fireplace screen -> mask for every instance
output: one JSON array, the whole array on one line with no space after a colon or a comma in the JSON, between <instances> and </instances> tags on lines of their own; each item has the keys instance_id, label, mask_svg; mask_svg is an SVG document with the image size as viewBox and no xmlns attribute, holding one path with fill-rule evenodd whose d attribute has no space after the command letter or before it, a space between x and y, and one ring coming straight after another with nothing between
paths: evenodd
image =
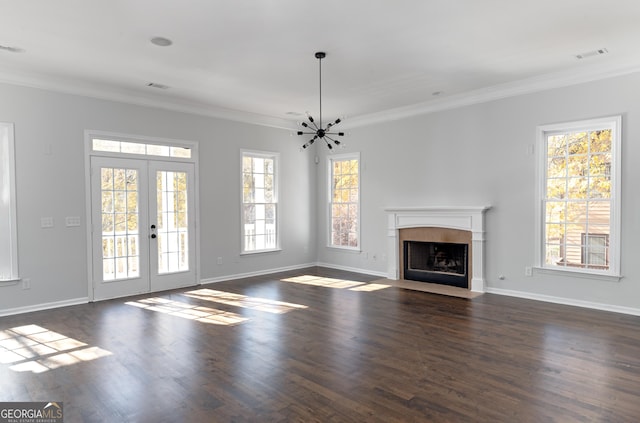
<instances>
[{"instance_id":1,"label":"fireplace screen","mask_svg":"<svg viewBox=\"0 0 640 423\"><path fill-rule=\"evenodd\" d=\"M407 241L404 241L404 279L438 283L462 287L468 287L468 280L467 276L468 266L468 244Z\"/></svg>"}]
</instances>

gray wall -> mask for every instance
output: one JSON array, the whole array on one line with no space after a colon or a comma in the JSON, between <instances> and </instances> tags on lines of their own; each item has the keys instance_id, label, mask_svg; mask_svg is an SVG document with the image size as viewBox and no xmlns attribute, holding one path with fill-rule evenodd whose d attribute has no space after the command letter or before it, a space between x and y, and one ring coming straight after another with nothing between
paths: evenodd
<instances>
[{"instance_id":1,"label":"gray wall","mask_svg":"<svg viewBox=\"0 0 640 423\"><path fill-rule=\"evenodd\" d=\"M493 206L486 216L486 279L490 291L555 301L613 309L640 314L640 270L635 264L640 253L640 247L634 238L640 235L637 184L640 179L640 153L638 141L640 137L640 74L625 76L526 95L385 123L352 129L348 141L350 151L360 151L362 164L362 208L361 225L363 254L345 253L326 247L326 208L319 208L318 231L319 261L346 268L361 268L383 275L386 271L387 225L384 208L422 206ZM535 144L538 125L619 114L623 117L622 140L622 215L621 270L624 277L620 282L549 274L534 270L534 277L524 277L525 266L534 266L535 184L536 153L531 155L527 148ZM326 201L326 166L318 166L319 205Z\"/></svg>"},{"instance_id":2,"label":"gray wall","mask_svg":"<svg viewBox=\"0 0 640 423\"><path fill-rule=\"evenodd\" d=\"M486 217L486 278L491 291L640 313L640 270L633 264L640 252L634 238L640 233L635 185L639 178L640 150L636 141L640 135L640 73L526 95L390 122L351 129L346 152L360 151L362 164L361 253L326 248L326 151L319 147L320 163L314 165L314 152L298 152L299 140L280 130L205 117L0 84L0 121L15 123L17 167L19 261L21 276L32 280L29 291L16 286L0 287L0 312L87 298L86 234L84 227L64 228L64 216L81 216L85 222L84 129L199 141L200 147L200 201L201 279L208 281L317 263L379 275L386 275L387 220L384 208L405 206L492 205ZM527 151L535 142L537 125L619 114L623 115L622 164L622 280L616 282L534 272L534 277L524 277L524 267L534 265L534 197L536 157ZM280 152L282 252L239 257L239 150L245 148ZM53 216L57 225L52 229L40 229L40 217ZM217 256L223 258L223 265L216 264Z\"/></svg>"},{"instance_id":3,"label":"gray wall","mask_svg":"<svg viewBox=\"0 0 640 423\"><path fill-rule=\"evenodd\" d=\"M299 152L297 141L287 131L205 117L8 85L0 84L0 121L15 123L19 268L21 277L31 279L31 288L23 291L19 285L0 287L0 314L86 299L88 294L87 257L84 133L86 129L196 141L200 150L200 206L201 280L214 280L229 275L240 275L294 267L315 262L317 252L315 246L315 180L312 171L313 157ZM240 148L280 152L280 185L281 251L267 254L240 256ZM65 216L81 216L83 225L66 229L64 222ZM45 229L40 228L40 217L55 218L55 228ZM217 257L222 257L222 265L217 264Z\"/></svg>"}]
</instances>

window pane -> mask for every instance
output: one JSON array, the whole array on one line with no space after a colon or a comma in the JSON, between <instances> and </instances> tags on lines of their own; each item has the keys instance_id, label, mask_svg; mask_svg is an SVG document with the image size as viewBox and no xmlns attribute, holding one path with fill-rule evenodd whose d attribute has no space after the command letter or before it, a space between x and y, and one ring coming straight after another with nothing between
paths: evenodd
<instances>
[{"instance_id":1,"label":"window pane","mask_svg":"<svg viewBox=\"0 0 640 423\"><path fill-rule=\"evenodd\" d=\"M566 214L566 202L552 201L546 202L546 222L564 222Z\"/></svg>"},{"instance_id":2,"label":"window pane","mask_svg":"<svg viewBox=\"0 0 640 423\"><path fill-rule=\"evenodd\" d=\"M170 147L170 156L172 157L185 158L191 158L191 149L189 148L175 147Z\"/></svg>"},{"instance_id":3,"label":"window pane","mask_svg":"<svg viewBox=\"0 0 640 423\"><path fill-rule=\"evenodd\" d=\"M612 133L610 129L598 131L592 131L590 134L590 149L592 153L607 152L611 151L612 139Z\"/></svg>"},{"instance_id":4,"label":"window pane","mask_svg":"<svg viewBox=\"0 0 640 423\"><path fill-rule=\"evenodd\" d=\"M562 199L567 197L566 188L566 182L567 182L566 178L557 178L555 179L549 179L547 182L547 198L552 199Z\"/></svg>"},{"instance_id":5,"label":"window pane","mask_svg":"<svg viewBox=\"0 0 640 423\"><path fill-rule=\"evenodd\" d=\"M97 139L92 139L92 146L94 151L113 152L120 152L120 142L118 141L107 140Z\"/></svg>"},{"instance_id":6,"label":"window pane","mask_svg":"<svg viewBox=\"0 0 640 423\"><path fill-rule=\"evenodd\" d=\"M121 142L121 152L123 153L136 154L142 154L144 155L146 151L145 144L139 143L125 142Z\"/></svg>"},{"instance_id":7,"label":"window pane","mask_svg":"<svg viewBox=\"0 0 640 423\"><path fill-rule=\"evenodd\" d=\"M148 144L147 147L147 153L148 155L152 155L168 157L170 156L170 148L169 146L161 145L156 145Z\"/></svg>"},{"instance_id":8,"label":"window pane","mask_svg":"<svg viewBox=\"0 0 640 423\"><path fill-rule=\"evenodd\" d=\"M566 153L567 138L565 134L560 135L555 135L547 137L547 155L551 157L554 156L564 156Z\"/></svg>"}]
</instances>

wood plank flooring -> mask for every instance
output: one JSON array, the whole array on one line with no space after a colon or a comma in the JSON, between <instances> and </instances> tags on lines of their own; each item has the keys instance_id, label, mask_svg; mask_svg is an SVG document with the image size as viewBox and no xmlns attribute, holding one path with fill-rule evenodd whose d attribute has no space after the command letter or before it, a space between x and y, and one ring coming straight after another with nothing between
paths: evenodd
<instances>
[{"instance_id":1,"label":"wood plank flooring","mask_svg":"<svg viewBox=\"0 0 640 423\"><path fill-rule=\"evenodd\" d=\"M576 422L634 422L640 420L640 318L631 316L486 294L469 300L390 287L374 283L375 277L321 268L311 268L298 271L0 318L0 401L63 401L66 422Z\"/></svg>"}]
</instances>

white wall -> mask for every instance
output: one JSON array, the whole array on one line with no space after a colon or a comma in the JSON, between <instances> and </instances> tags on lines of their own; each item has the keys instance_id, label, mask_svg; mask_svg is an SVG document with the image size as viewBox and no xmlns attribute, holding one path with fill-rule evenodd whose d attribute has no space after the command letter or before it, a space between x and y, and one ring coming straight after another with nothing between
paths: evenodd
<instances>
[{"instance_id":1,"label":"white wall","mask_svg":"<svg viewBox=\"0 0 640 423\"><path fill-rule=\"evenodd\" d=\"M489 289L499 292L593 306L609 305L611 309L635 309L623 311L640 312L640 269L634 265L640 255L640 246L635 238L640 236L639 197L636 191L640 175L640 144L640 73L626 76L526 95L385 123L355 128L347 140L349 151L360 151L362 164L361 209L362 250L368 254L346 253L326 247L326 207L319 207L318 231L319 237L319 261L345 268L362 269L370 273L385 274L387 237L385 208L407 206L492 205L486 216L486 276ZM622 246L621 267L624 278L618 282L534 273L533 277L524 277L524 267L534 265L535 185L536 156L527 150L535 143L537 125L612 115L623 115L622 150ZM318 166L319 205L326 202L326 166Z\"/></svg>"},{"instance_id":2,"label":"white wall","mask_svg":"<svg viewBox=\"0 0 640 423\"><path fill-rule=\"evenodd\" d=\"M88 129L130 134L197 141L200 149L200 207L201 279L210 280L230 276L294 267L315 262L317 252L313 242L315 238L315 180L312 172L313 156L299 152L297 140L286 131L205 117L8 85L0 84L0 121L15 123L19 267L21 277L31 279L31 288L23 291L20 285L0 287L0 314L40 307L44 305L86 300L88 294L85 213L84 131ZM280 190L281 252L240 257L240 148L280 152ZM65 228L65 216L80 216L83 222L80 227ZM55 228L43 230L40 226L40 217L54 217ZM217 257L223 257L221 266L217 264Z\"/></svg>"}]
</instances>

